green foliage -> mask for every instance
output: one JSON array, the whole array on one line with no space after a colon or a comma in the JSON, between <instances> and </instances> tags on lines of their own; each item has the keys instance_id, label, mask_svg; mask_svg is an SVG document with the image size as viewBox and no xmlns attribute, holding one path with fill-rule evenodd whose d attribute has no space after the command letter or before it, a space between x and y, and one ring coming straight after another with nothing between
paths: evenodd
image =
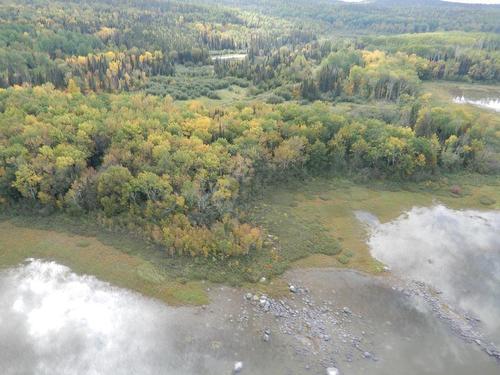
<instances>
[{"instance_id":1,"label":"green foliage","mask_svg":"<svg viewBox=\"0 0 500 375\"><path fill-rule=\"evenodd\" d=\"M262 245L260 230L240 221L239 202L258 185L272 180L337 169L365 171L371 175L404 178L434 173L441 169L450 170L469 168L483 171L486 149L493 164L498 155L494 140L497 123L478 122L474 116L465 112L424 105L419 110L414 128L358 117L352 118L335 114L325 105L299 106L294 104L273 106L259 103L224 108L207 108L195 100L184 106L173 105L170 99L136 94L95 96L61 92L50 86L32 88L13 88L0 92L0 105L4 109L0 116L0 181L2 201L75 213L96 212L103 227L127 227L129 231L164 246L170 255L236 256L260 249Z\"/></svg>"},{"instance_id":2,"label":"green foliage","mask_svg":"<svg viewBox=\"0 0 500 375\"><path fill-rule=\"evenodd\" d=\"M421 89L421 80L440 79L498 81L499 42L496 25L498 11L474 6L464 19L460 5L446 4L409 7L388 6L389 0L374 5L330 4L321 0L295 1L293 7L281 0L231 1L228 8L199 2L99 0L93 2L48 0L4 1L0 6L0 205L25 207L45 213L56 211L95 218L100 227L123 230L160 246L168 256L202 257L209 261L259 253L263 246L263 232L248 219L244 204L264 186L277 181L334 171L355 173L363 178L421 179L437 173L470 170L485 173L499 172L499 121L492 116L454 107L434 106ZM327 235L306 235L301 247L313 246L320 254L337 254L338 247ZM332 37L332 30L393 33L433 31L416 35ZM250 96L233 105L227 94L239 87ZM492 32L447 32L460 18L469 30ZM140 278L155 279L155 270L140 270ZM435 9L444 9L458 19L440 15ZM345 253L338 260L349 262Z\"/></svg>"},{"instance_id":3,"label":"green foliage","mask_svg":"<svg viewBox=\"0 0 500 375\"><path fill-rule=\"evenodd\" d=\"M185 68L172 77L161 76L150 79L142 88L147 94L162 96L170 96L175 99L180 100L184 100L195 99L204 96L213 99L220 99L216 91L228 88L232 85L237 85L241 87L246 87L249 85L248 81L232 77L226 77L222 79L215 77L210 69L202 69L194 68Z\"/></svg>"},{"instance_id":4,"label":"green foliage","mask_svg":"<svg viewBox=\"0 0 500 375\"><path fill-rule=\"evenodd\" d=\"M456 32L438 32L434 33L408 34L393 36L369 36L361 38L361 42L366 49L381 49L390 53L403 52L416 55L424 59L418 66L418 74L421 79L473 80L478 81L496 82L500 81L500 36L496 34Z\"/></svg>"}]
</instances>

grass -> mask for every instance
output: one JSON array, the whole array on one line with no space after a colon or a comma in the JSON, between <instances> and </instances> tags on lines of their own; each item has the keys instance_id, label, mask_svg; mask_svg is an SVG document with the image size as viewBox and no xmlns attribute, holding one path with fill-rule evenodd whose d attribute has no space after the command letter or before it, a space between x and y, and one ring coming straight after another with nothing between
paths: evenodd
<instances>
[{"instance_id":1,"label":"grass","mask_svg":"<svg viewBox=\"0 0 500 375\"><path fill-rule=\"evenodd\" d=\"M75 272L81 274L90 274L118 286L130 289L175 305L182 304L191 304L198 305L208 303L208 297L201 283L196 281L181 283L167 276L153 264L140 257L106 244L94 237L89 237L51 230L16 225L13 221L4 220L0 222L0 267L7 267L17 265L25 259L32 257L56 261L69 267Z\"/></svg>"},{"instance_id":2,"label":"grass","mask_svg":"<svg viewBox=\"0 0 500 375\"><path fill-rule=\"evenodd\" d=\"M383 223L394 219L414 206L429 206L437 202L456 209L472 208L485 209L500 209L500 182L498 178L466 175L444 178L438 181L408 184L373 182L369 185L357 184L342 178L325 179L319 178L300 184L291 184L270 190L264 196L262 203L256 206L256 219L264 225L279 241L278 256L283 256L293 267L350 267L370 273L379 273L382 269L382 265L371 257L366 242L367 233L354 215L354 211L359 210L369 211L377 216ZM460 187L460 195L455 194L455 186Z\"/></svg>"},{"instance_id":3,"label":"grass","mask_svg":"<svg viewBox=\"0 0 500 375\"><path fill-rule=\"evenodd\" d=\"M73 218L63 215L55 215L47 217L5 216L0 222L0 268L13 266L30 257L54 260L69 267L78 274L90 274L111 283L175 305L186 304L201 305L209 302L206 287L213 283L223 283L278 297L288 292L285 280L275 277L291 267L350 267L370 273L380 272L383 266L370 256L365 240L367 234L353 214L354 210L365 210L377 215L382 222L392 220L413 206L428 206L438 201L454 208L500 209L500 182L498 178L472 175L455 175L435 181L401 184L377 182L365 186L343 178L313 178L306 182L295 182L269 187L251 207L249 217L265 229L266 236L264 249L244 257L229 259L169 257L161 250L141 240L131 238L126 235L109 233L95 227L91 218ZM263 277L267 278L265 282L257 282Z\"/></svg>"},{"instance_id":4,"label":"grass","mask_svg":"<svg viewBox=\"0 0 500 375\"><path fill-rule=\"evenodd\" d=\"M37 215L17 214L4 214L0 219L0 268L13 266L30 257L53 260L68 266L78 273L95 275L100 279L122 287L131 289L172 304L205 304L209 301L205 288L211 283L223 283L233 286L249 285L265 277L270 280L272 276L284 272L288 266L282 262L275 262L271 246L259 252L237 258L225 259L208 258L170 257L161 249L142 240L132 238L125 233L111 233L95 226L95 221L90 217L73 218L66 215L59 214L43 217ZM275 281L268 281L258 287L277 290Z\"/></svg>"}]
</instances>

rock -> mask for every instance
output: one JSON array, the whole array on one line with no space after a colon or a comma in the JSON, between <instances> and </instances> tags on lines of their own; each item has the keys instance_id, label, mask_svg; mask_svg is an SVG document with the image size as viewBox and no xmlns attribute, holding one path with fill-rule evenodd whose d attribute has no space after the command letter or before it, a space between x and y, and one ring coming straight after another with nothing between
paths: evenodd
<instances>
[{"instance_id":1,"label":"rock","mask_svg":"<svg viewBox=\"0 0 500 375\"><path fill-rule=\"evenodd\" d=\"M257 295L253 295L252 300L255 302L259 301L259 296Z\"/></svg>"},{"instance_id":2,"label":"rock","mask_svg":"<svg viewBox=\"0 0 500 375\"><path fill-rule=\"evenodd\" d=\"M388 266L384 266L383 269L383 271L387 272L391 271L391 268Z\"/></svg>"},{"instance_id":3,"label":"rock","mask_svg":"<svg viewBox=\"0 0 500 375\"><path fill-rule=\"evenodd\" d=\"M289 285L289 288L290 292L295 293L297 293L297 288L293 285Z\"/></svg>"},{"instance_id":4,"label":"rock","mask_svg":"<svg viewBox=\"0 0 500 375\"><path fill-rule=\"evenodd\" d=\"M450 189L450 192L454 195L458 196L462 195L462 189L461 187L457 185L453 185Z\"/></svg>"},{"instance_id":5,"label":"rock","mask_svg":"<svg viewBox=\"0 0 500 375\"><path fill-rule=\"evenodd\" d=\"M352 314L351 310L347 307L343 307L343 312L346 314Z\"/></svg>"},{"instance_id":6,"label":"rock","mask_svg":"<svg viewBox=\"0 0 500 375\"><path fill-rule=\"evenodd\" d=\"M234 374L238 373L242 370L243 366L243 363L240 361L234 364L233 372Z\"/></svg>"},{"instance_id":7,"label":"rock","mask_svg":"<svg viewBox=\"0 0 500 375\"><path fill-rule=\"evenodd\" d=\"M329 375L340 375L340 371L336 368L334 367L330 367L326 369L326 374Z\"/></svg>"},{"instance_id":8,"label":"rock","mask_svg":"<svg viewBox=\"0 0 500 375\"><path fill-rule=\"evenodd\" d=\"M366 351L363 353L363 357L367 359L369 359L373 356L372 355L370 352Z\"/></svg>"},{"instance_id":9,"label":"rock","mask_svg":"<svg viewBox=\"0 0 500 375\"><path fill-rule=\"evenodd\" d=\"M263 335L262 337L263 341L268 342L270 341L271 331L269 328L265 328L264 331Z\"/></svg>"},{"instance_id":10,"label":"rock","mask_svg":"<svg viewBox=\"0 0 500 375\"><path fill-rule=\"evenodd\" d=\"M246 293L245 298L247 300L251 300L253 296L251 293Z\"/></svg>"},{"instance_id":11,"label":"rock","mask_svg":"<svg viewBox=\"0 0 500 375\"><path fill-rule=\"evenodd\" d=\"M267 281L266 277L261 277L259 281L261 282L259 283L265 283Z\"/></svg>"},{"instance_id":12,"label":"rock","mask_svg":"<svg viewBox=\"0 0 500 375\"><path fill-rule=\"evenodd\" d=\"M259 306L266 312L269 311L270 307L270 303L266 296L262 295L260 298L259 302Z\"/></svg>"}]
</instances>

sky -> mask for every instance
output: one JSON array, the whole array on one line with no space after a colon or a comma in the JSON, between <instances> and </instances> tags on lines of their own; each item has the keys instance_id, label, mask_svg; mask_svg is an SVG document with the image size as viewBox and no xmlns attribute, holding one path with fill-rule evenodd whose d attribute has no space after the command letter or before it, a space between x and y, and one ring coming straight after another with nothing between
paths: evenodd
<instances>
[{"instance_id":1,"label":"sky","mask_svg":"<svg viewBox=\"0 0 500 375\"><path fill-rule=\"evenodd\" d=\"M500 4L500 0L443 0L441 1L446 1L460 3L480 4Z\"/></svg>"},{"instance_id":2,"label":"sky","mask_svg":"<svg viewBox=\"0 0 500 375\"><path fill-rule=\"evenodd\" d=\"M442 0L440 1L445 1L459 3L481 4L500 4L500 0ZM367 0L342 0L340 1L356 3L359 2L363 2Z\"/></svg>"}]
</instances>

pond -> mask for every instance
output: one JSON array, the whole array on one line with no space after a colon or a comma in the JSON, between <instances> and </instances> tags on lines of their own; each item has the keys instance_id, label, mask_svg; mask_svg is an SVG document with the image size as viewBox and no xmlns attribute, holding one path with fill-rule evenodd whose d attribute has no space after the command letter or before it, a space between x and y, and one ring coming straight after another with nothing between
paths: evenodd
<instances>
[{"instance_id":1,"label":"pond","mask_svg":"<svg viewBox=\"0 0 500 375\"><path fill-rule=\"evenodd\" d=\"M230 54L226 54L218 55L211 56L212 61L219 60L234 60L239 61L244 60L247 56L247 54L245 53L234 53Z\"/></svg>"},{"instance_id":2,"label":"pond","mask_svg":"<svg viewBox=\"0 0 500 375\"><path fill-rule=\"evenodd\" d=\"M476 106L482 108L493 110L497 112L500 112L500 99L498 98L474 99L467 98L463 96L458 96L453 99L454 104L455 103L460 104L468 104Z\"/></svg>"}]
</instances>

